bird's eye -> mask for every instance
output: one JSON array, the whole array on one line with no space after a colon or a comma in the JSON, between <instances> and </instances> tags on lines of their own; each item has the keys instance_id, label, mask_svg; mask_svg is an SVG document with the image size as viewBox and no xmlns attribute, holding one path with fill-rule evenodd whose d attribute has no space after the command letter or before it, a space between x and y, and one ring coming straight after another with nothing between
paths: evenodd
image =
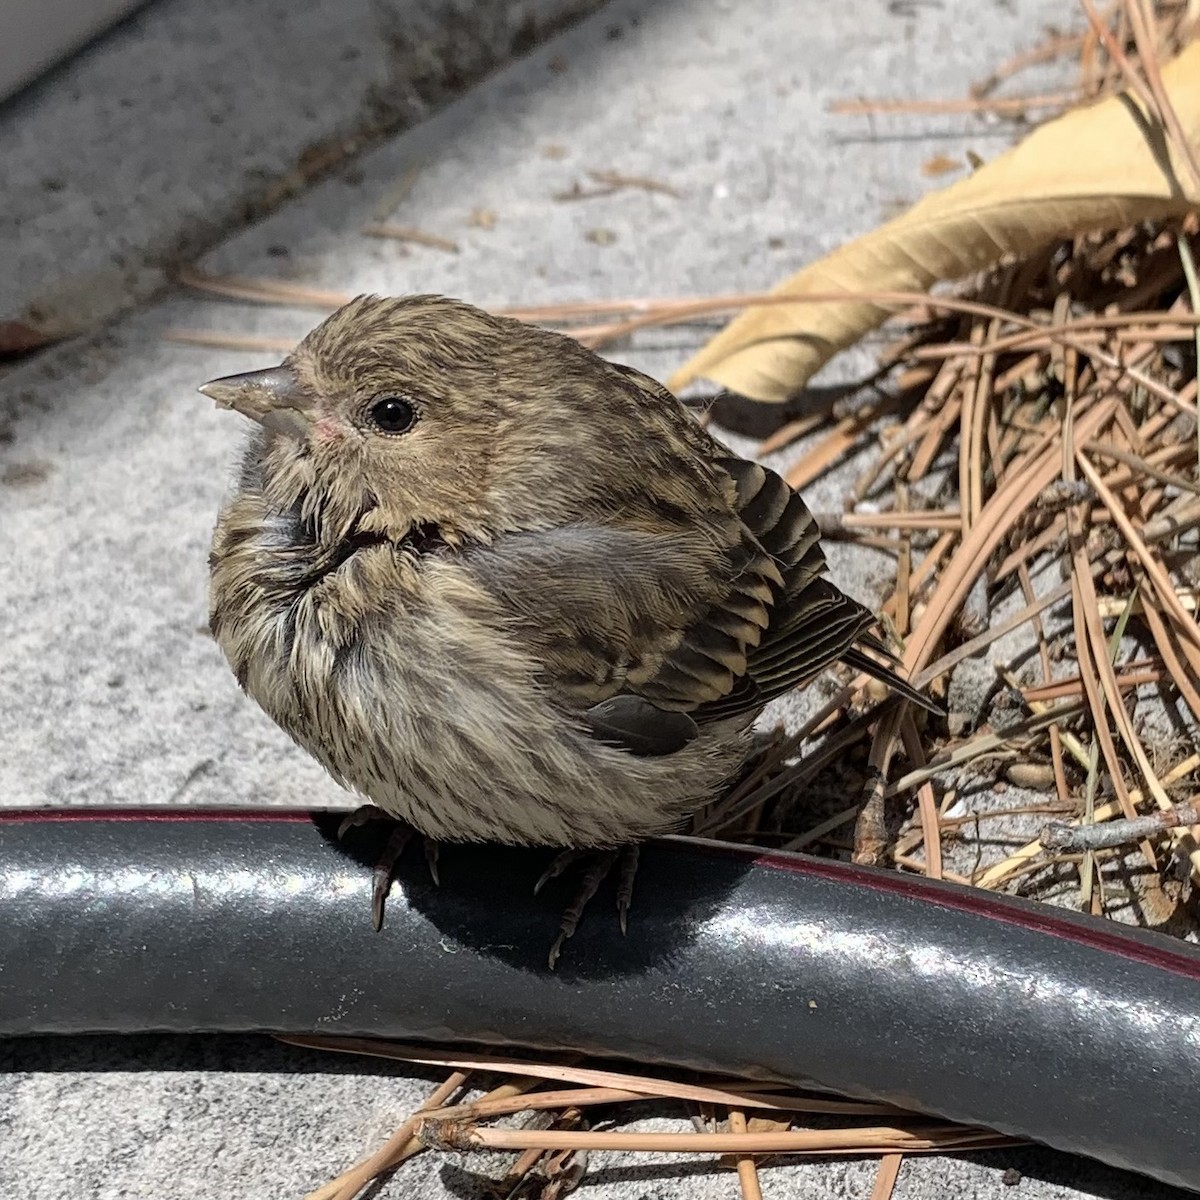
<instances>
[{"instance_id":1,"label":"bird's eye","mask_svg":"<svg viewBox=\"0 0 1200 1200\"><path fill-rule=\"evenodd\" d=\"M372 423L382 432L392 434L405 433L415 423L417 416L414 406L407 400L402 397L389 395L381 397L372 402L368 410L368 416Z\"/></svg>"}]
</instances>

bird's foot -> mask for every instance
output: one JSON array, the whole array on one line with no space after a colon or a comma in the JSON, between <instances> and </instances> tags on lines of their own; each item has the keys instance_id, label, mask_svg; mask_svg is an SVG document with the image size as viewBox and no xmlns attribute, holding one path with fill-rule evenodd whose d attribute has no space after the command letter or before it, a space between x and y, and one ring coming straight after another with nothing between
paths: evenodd
<instances>
[{"instance_id":1,"label":"bird's foot","mask_svg":"<svg viewBox=\"0 0 1200 1200\"><path fill-rule=\"evenodd\" d=\"M339 827L337 836L340 842L350 829L378 821L391 823L394 827L372 871L372 921L377 932L382 926L385 903L393 881L395 869L409 843L419 833L414 827L393 817L378 806L368 804L360 807L345 818ZM431 877L435 885L440 885L438 869L438 843L425 837L424 846L426 860Z\"/></svg>"},{"instance_id":2,"label":"bird's foot","mask_svg":"<svg viewBox=\"0 0 1200 1200\"><path fill-rule=\"evenodd\" d=\"M623 935L627 931L629 911L632 903L633 885L638 866L639 846L630 845L613 850L568 849L557 855L535 885L536 895L549 880L559 876L577 863L583 863L583 874L577 891L562 915L558 934L549 952L548 966L554 969L566 940L573 936L587 906L604 880L617 867L617 908L619 924Z\"/></svg>"}]
</instances>

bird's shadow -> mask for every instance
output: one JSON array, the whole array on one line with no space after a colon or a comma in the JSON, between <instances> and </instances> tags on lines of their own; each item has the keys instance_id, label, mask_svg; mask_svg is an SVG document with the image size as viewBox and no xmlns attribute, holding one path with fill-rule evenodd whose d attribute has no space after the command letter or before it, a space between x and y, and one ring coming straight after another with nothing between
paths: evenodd
<instances>
[{"instance_id":1,"label":"bird's shadow","mask_svg":"<svg viewBox=\"0 0 1200 1200\"><path fill-rule=\"evenodd\" d=\"M364 1055L350 1055L288 1044L265 1034L223 1034L132 1033L122 1034L43 1035L0 1040L0 1075L29 1072L55 1073L220 1072L290 1075L341 1075L423 1079L433 1086L445 1079L445 1071L434 1067Z\"/></svg>"},{"instance_id":2,"label":"bird's shadow","mask_svg":"<svg viewBox=\"0 0 1200 1200\"><path fill-rule=\"evenodd\" d=\"M420 849L409 849L397 864L382 927L388 931L389 912L398 906L435 927L442 948L450 952L470 951L540 975L552 973L564 982L639 975L665 965L696 940L707 921L719 912L752 863L753 857L716 846L702 856L661 839L641 846L627 933L620 930L616 906L616 871L606 878L588 904L575 936L566 941L554 969L548 962L562 914L579 892L581 871L570 867L535 894L534 887L556 855L553 850L482 844L443 844L439 847L437 883ZM337 836L343 813L314 814L314 821L324 840L339 853L370 869L379 861L393 827L387 821L373 821ZM371 919L364 907L363 923Z\"/></svg>"}]
</instances>

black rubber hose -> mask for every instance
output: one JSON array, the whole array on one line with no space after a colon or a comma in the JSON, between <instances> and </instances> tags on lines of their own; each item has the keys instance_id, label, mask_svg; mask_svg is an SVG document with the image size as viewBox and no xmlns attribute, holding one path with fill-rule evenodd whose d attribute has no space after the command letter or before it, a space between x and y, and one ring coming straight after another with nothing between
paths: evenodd
<instances>
[{"instance_id":1,"label":"black rubber hose","mask_svg":"<svg viewBox=\"0 0 1200 1200\"><path fill-rule=\"evenodd\" d=\"M21 812L0 813L0 1036L79 1033L267 1031L500 1043L584 1052L820 1086L1022 1136L1200 1191L1200 950L1165 937L973 890L815 860L669 838L644 847L629 935L622 938L603 889L553 973L545 957L574 880L557 880L536 898L530 893L546 853L443 846L437 888L419 852L403 863L380 934L370 927L368 870L384 832L366 827L338 846L333 813Z\"/></svg>"}]
</instances>

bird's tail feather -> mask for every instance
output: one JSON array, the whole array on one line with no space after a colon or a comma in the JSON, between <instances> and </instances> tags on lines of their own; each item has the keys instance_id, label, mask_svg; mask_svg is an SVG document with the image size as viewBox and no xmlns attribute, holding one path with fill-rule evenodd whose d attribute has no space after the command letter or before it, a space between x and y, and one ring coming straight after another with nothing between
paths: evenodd
<instances>
[{"instance_id":1,"label":"bird's tail feather","mask_svg":"<svg viewBox=\"0 0 1200 1200\"><path fill-rule=\"evenodd\" d=\"M846 664L869 675L885 684L893 691L910 701L936 714L943 714L942 708L888 667L856 648L851 648L841 655L841 660ZM872 650L885 655L895 663L895 658L881 641L868 634L859 639Z\"/></svg>"}]
</instances>

